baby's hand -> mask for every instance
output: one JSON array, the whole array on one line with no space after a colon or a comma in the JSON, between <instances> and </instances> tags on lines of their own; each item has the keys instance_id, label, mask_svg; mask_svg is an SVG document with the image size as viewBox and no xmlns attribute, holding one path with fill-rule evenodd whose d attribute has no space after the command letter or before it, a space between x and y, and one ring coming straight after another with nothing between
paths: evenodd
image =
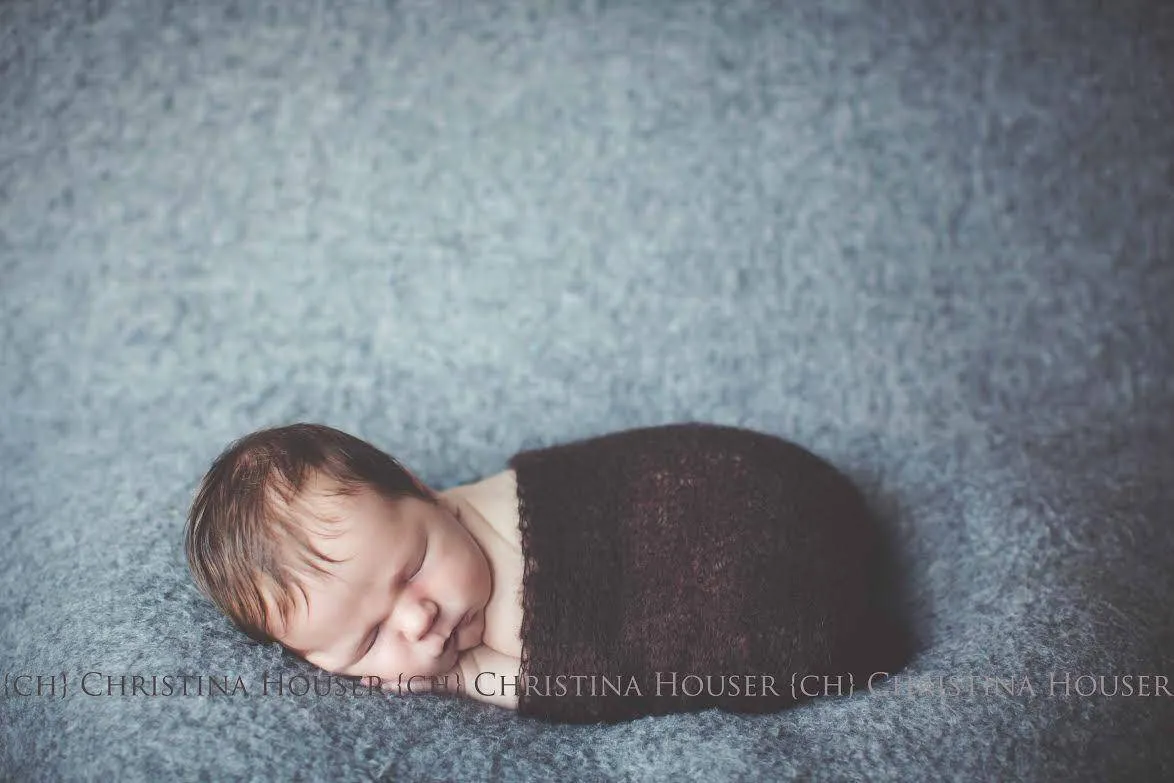
<instances>
[{"instance_id":1,"label":"baby's hand","mask_svg":"<svg viewBox=\"0 0 1174 783\"><path fill-rule=\"evenodd\" d=\"M516 711L518 703L516 690L513 686L518 676L520 663L518 659L501 653L484 644L461 653L453 667L447 671L431 676L407 676L382 682L381 687L398 695L429 693L466 697ZM483 673L490 675L484 683L490 690L483 692L478 689L476 678Z\"/></svg>"},{"instance_id":2,"label":"baby's hand","mask_svg":"<svg viewBox=\"0 0 1174 783\"><path fill-rule=\"evenodd\" d=\"M473 699L508 709L517 710L518 700L515 684L520 673L520 660L504 654L483 644L467 651L460 656L457 667L460 671L463 688L462 694ZM482 674L490 675L484 683L487 689L483 691L478 685L477 677Z\"/></svg>"},{"instance_id":3,"label":"baby's hand","mask_svg":"<svg viewBox=\"0 0 1174 783\"><path fill-rule=\"evenodd\" d=\"M450 670L433 675L410 675L404 672L395 678L379 680L379 688L400 695L412 695L434 693L441 695L457 692L460 672L459 658L457 664ZM373 677L364 677L361 681L369 687L373 687L377 680Z\"/></svg>"}]
</instances>

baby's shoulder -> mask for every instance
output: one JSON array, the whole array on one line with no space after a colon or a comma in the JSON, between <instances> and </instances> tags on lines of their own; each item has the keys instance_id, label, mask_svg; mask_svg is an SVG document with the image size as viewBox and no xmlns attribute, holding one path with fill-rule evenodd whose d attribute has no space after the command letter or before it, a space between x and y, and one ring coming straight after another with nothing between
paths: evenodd
<instances>
[{"instance_id":1,"label":"baby's shoulder","mask_svg":"<svg viewBox=\"0 0 1174 783\"><path fill-rule=\"evenodd\" d=\"M520 548L516 474L514 470L509 469L469 484L458 486L446 491L449 494L454 494L470 504L500 536L516 548Z\"/></svg>"}]
</instances>

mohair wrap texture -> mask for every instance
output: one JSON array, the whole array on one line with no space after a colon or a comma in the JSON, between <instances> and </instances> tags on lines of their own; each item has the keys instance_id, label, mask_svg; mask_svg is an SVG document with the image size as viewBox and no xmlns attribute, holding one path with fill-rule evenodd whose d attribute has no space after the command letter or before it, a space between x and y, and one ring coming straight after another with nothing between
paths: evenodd
<instances>
[{"instance_id":1,"label":"mohair wrap texture","mask_svg":"<svg viewBox=\"0 0 1174 783\"><path fill-rule=\"evenodd\" d=\"M794 675L842 676L844 695L851 675L860 688L869 672L897 667L903 654L897 632L877 606L878 533L860 493L845 476L816 455L779 437L738 427L692 422L639 428L517 453L508 462L516 473L523 558L522 682L536 688L519 688L519 714L566 723L615 722L646 716L716 708L739 712L774 712L806 697L792 689ZM756 676L756 693L731 695L730 677ZM680 686L687 675L711 676L711 686L692 696ZM762 693L763 675L774 676L774 693Z\"/></svg>"}]
</instances>

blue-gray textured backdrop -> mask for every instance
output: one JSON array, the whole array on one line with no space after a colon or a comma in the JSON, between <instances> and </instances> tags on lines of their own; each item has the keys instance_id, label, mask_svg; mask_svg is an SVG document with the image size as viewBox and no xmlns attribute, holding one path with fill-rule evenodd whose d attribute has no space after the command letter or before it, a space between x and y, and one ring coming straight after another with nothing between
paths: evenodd
<instances>
[{"instance_id":1,"label":"blue-gray textured backdrop","mask_svg":"<svg viewBox=\"0 0 1174 783\"><path fill-rule=\"evenodd\" d=\"M0 4L0 535L0 777L18 780L422 779L707 780L1172 779L1171 698L1051 694L1052 676L1174 673L1171 611L1174 303L1174 13L1169 3L1038 0L827 0L823 2L286 2L9 0ZM278 651L249 644L190 585L179 544L183 518L198 478L229 440L262 426L299 420L323 421L375 442L440 488L498 471L515 450L640 425L696 419L768 430L812 448L855 477L892 528L922 646L908 675L1015 678L1017 694L919 694L890 687L755 718L708 712L605 727L551 727L463 700L258 697L262 676L313 671ZM86 696L76 678L92 670L107 675L240 674L250 697ZM66 671L65 698L24 697L15 676Z\"/></svg>"}]
</instances>

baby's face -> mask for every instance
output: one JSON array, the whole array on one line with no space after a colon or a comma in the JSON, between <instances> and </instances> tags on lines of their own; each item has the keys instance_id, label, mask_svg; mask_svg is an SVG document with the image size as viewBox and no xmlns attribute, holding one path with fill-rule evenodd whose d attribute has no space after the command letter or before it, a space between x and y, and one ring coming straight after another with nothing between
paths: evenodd
<instances>
[{"instance_id":1,"label":"baby's face","mask_svg":"<svg viewBox=\"0 0 1174 783\"><path fill-rule=\"evenodd\" d=\"M307 661L330 672L395 681L399 675L431 675L448 671L455 665L459 652L479 645L484 631L484 610L492 592L491 570L484 552L459 518L456 504L434 505L413 497L390 502L366 488L358 495L316 499L317 504L326 505L346 524L339 538L314 537L316 545L329 556L351 558L330 566L332 576L307 580L308 607L302 603L300 592L295 590L297 606L288 628L275 628L275 635L285 645L300 652Z\"/></svg>"}]
</instances>

